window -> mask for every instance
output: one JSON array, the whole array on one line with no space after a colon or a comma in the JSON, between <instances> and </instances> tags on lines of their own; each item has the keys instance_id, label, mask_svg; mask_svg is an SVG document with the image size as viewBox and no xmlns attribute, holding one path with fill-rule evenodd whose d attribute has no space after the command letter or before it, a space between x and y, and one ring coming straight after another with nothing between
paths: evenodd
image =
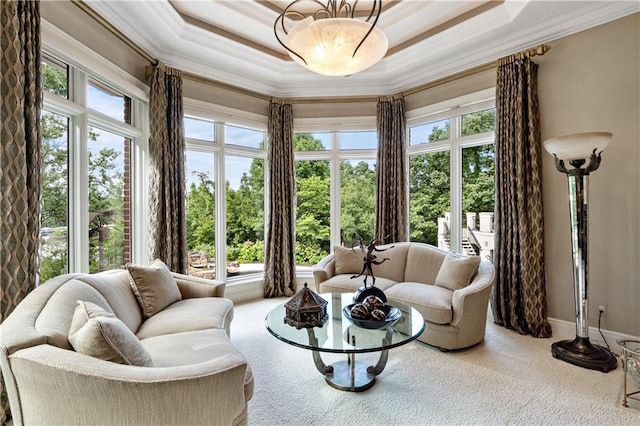
<instances>
[{"instance_id":1,"label":"window","mask_svg":"<svg viewBox=\"0 0 640 426\"><path fill-rule=\"evenodd\" d=\"M450 241L450 237L447 223L440 219L446 218L451 210L450 203L450 151L440 151L438 152L430 152L410 156L409 176L410 216L410 240L429 244L445 248ZM440 238L447 240L441 242Z\"/></svg>"},{"instance_id":2,"label":"window","mask_svg":"<svg viewBox=\"0 0 640 426\"><path fill-rule=\"evenodd\" d=\"M230 125L225 125L225 144L234 145L252 148L257 148L264 149L264 132Z\"/></svg>"},{"instance_id":3,"label":"window","mask_svg":"<svg viewBox=\"0 0 640 426\"><path fill-rule=\"evenodd\" d=\"M43 128L43 203L41 231L41 261L40 282L67 272L93 272L122 267L132 260L132 193L132 149L140 143L143 132L132 124L135 110L142 116L147 106L104 81L102 76L92 75L45 52L43 56L43 77L44 107L41 119Z\"/></svg>"},{"instance_id":4,"label":"window","mask_svg":"<svg viewBox=\"0 0 640 426\"><path fill-rule=\"evenodd\" d=\"M409 144L412 145L426 144L431 142L442 141L450 139L450 119L444 119L412 127L409 130Z\"/></svg>"},{"instance_id":5,"label":"window","mask_svg":"<svg viewBox=\"0 0 640 426\"><path fill-rule=\"evenodd\" d=\"M106 85L101 83L94 79L89 79L87 86L87 106L92 109L98 112L106 115L121 122L130 123L130 99L127 97Z\"/></svg>"},{"instance_id":6,"label":"window","mask_svg":"<svg viewBox=\"0 0 640 426\"><path fill-rule=\"evenodd\" d=\"M450 108L447 112L437 112L434 119L428 115L410 120L409 131L410 146L409 153L410 235L411 240L432 244L444 249L475 255L492 257L493 245L494 174L494 146L495 112L491 100L460 107Z\"/></svg>"},{"instance_id":7,"label":"window","mask_svg":"<svg viewBox=\"0 0 640 426\"><path fill-rule=\"evenodd\" d=\"M239 278L263 272L264 266L264 167L266 152L264 148L265 131L247 127L232 125L201 117L184 117L187 142L186 162L187 194L187 240L189 256L189 275L222 280Z\"/></svg>"},{"instance_id":8,"label":"window","mask_svg":"<svg viewBox=\"0 0 640 426\"><path fill-rule=\"evenodd\" d=\"M43 132L42 200L40 246L40 273L42 281L68 272L68 196L69 192L68 175L68 150L69 118L43 109L41 117Z\"/></svg>"},{"instance_id":9,"label":"window","mask_svg":"<svg viewBox=\"0 0 640 426\"><path fill-rule=\"evenodd\" d=\"M372 159L349 159L340 161L340 220L342 241L350 247L356 242L357 234L367 243L374 238L375 222L376 161Z\"/></svg>"},{"instance_id":10,"label":"window","mask_svg":"<svg viewBox=\"0 0 640 426\"><path fill-rule=\"evenodd\" d=\"M203 152L191 149L186 151L186 189L187 193L186 208L187 247L189 255L188 260L189 274L203 278L216 279L216 273L216 178L215 168L216 160L216 154L211 152Z\"/></svg>"},{"instance_id":11,"label":"window","mask_svg":"<svg viewBox=\"0 0 640 426\"><path fill-rule=\"evenodd\" d=\"M260 158L243 157L235 155L226 155L225 158L227 175L226 179L227 231L227 276L234 276L240 274L257 273L263 271L264 255L264 229L265 225L264 210L264 160Z\"/></svg>"},{"instance_id":12,"label":"window","mask_svg":"<svg viewBox=\"0 0 640 426\"><path fill-rule=\"evenodd\" d=\"M42 56L41 70L42 76L42 87L44 91L57 95L64 98L68 98L68 66L63 62L45 53Z\"/></svg>"},{"instance_id":13,"label":"window","mask_svg":"<svg viewBox=\"0 0 640 426\"><path fill-rule=\"evenodd\" d=\"M375 206L375 173L377 137L376 133L371 131L350 131L346 132L298 133L294 134L294 147L296 158L296 179L297 199L296 222L296 260L299 267L311 266L317 263L331 251L332 245L353 245L356 233L366 240L371 240L374 232Z\"/></svg>"},{"instance_id":14,"label":"window","mask_svg":"<svg viewBox=\"0 0 640 426\"><path fill-rule=\"evenodd\" d=\"M311 266L324 257L330 251L331 239L331 216L330 211L331 205L330 182L330 160L300 160L295 162L297 204L296 209L296 264ZM295 148L303 148L309 146L308 141L313 140L322 150L320 142L309 134L300 134L295 136Z\"/></svg>"},{"instance_id":15,"label":"window","mask_svg":"<svg viewBox=\"0 0 640 426\"><path fill-rule=\"evenodd\" d=\"M190 274L220 279L233 279L256 273L262 274L264 267L265 224L265 131L219 122L201 117L185 117L185 132L187 136L187 238L189 249ZM296 260L299 266L312 266L330 252L332 244L352 244L354 231L366 239L372 238L375 212L375 150L370 149L378 144L375 132L346 132L296 133L294 137L297 200L296 213ZM224 184L218 185L220 179Z\"/></svg>"},{"instance_id":16,"label":"window","mask_svg":"<svg viewBox=\"0 0 640 426\"><path fill-rule=\"evenodd\" d=\"M341 150L372 149L377 149L377 137L376 132L368 132L360 131L358 132L340 132L339 145Z\"/></svg>"},{"instance_id":17,"label":"window","mask_svg":"<svg viewBox=\"0 0 640 426\"><path fill-rule=\"evenodd\" d=\"M192 139L198 139L204 141L214 141L214 123L209 121L196 119L188 117L184 118L185 137Z\"/></svg>"},{"instance_id":18,"label":"window","mask_svg":"<svg viewBox=\"0 0 640 426\"><path fill-rule=\"evenodd\" d=\"M96 272L116 268L123 268L130 260L130 219L129 215L130 207L129 181L130 173L128 165L130 161L130 139L114 133L98 128L90 128L88 136L88 184L89 206L89 272Z\"/></svg>"}]
</instances>

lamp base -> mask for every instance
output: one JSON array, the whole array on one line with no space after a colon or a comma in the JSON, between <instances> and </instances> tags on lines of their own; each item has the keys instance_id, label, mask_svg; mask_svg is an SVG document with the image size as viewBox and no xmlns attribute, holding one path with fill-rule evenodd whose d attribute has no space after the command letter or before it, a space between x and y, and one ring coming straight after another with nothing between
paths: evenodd
<instances>
[{"instance_id":1,"label":"lamp base","mask_svg":"<svg viewBox=\"0 0 640 426\"><path fill-rule=\"evenodd\" d=\"M556 358L581 367L594 370L598 370L605 373L617 368L617 360L613 354L609 350L598 345L591 344L588 337L585 338L576 336L573 341L567 340L556 342L552 344L552 356Z\"/></svg>"}]
</instances>

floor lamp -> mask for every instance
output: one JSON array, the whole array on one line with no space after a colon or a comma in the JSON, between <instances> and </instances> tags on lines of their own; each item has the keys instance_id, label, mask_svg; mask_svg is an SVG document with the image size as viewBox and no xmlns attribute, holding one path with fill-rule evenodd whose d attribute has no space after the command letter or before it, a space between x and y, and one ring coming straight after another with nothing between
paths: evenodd
<instances>
[{"instance_id":1,"label":"floor lamp","mask_svg":"<svg viewBox=\"0 0 640 426\"><path fill-rule=\"evenodd\" d=\"M594 132L569 135L546 140L543 147L554 156L556 168L567 175L570 207L570 223L572 240L576 335L575 339L556 342L552 344L552 353L553 357L581 367L601 371L605 373L616 368L617 361L613 354L607 349L591 343L589 339L588 310L588 260L587 253L588 243L587 213L588 175L599 167L601 159L601 153L611 140L612 134L605 132ZM565 161L569 162L570 168L566 168Z\"/></svg>"}]
</instances>

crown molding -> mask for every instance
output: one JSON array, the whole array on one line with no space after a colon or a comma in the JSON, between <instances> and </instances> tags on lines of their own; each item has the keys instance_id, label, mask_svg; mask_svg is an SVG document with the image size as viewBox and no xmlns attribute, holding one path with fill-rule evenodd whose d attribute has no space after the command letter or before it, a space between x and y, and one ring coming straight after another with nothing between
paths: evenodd
<instances>
[{"instance_id":1,"label":"crown molding","mask_svg":"<svg viewBox=\"0 0 640 426\"><path fill-rule=\"evenodd\" d=\"M148 86L130 74L127 73L117 66L44 19L41 19L41 34L45 50L49 51L61 59L70 61L76 66L90 72L95 75L104 77L124 91L129 95L143 101L148 101L149 97L149 90Z\"/></svg>"}]
</instances>

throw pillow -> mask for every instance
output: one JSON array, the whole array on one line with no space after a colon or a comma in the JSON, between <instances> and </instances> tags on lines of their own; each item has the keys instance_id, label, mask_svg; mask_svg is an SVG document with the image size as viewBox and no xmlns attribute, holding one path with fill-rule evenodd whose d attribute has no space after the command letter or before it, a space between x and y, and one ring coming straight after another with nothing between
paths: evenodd
<instances>
[{"instance_id":1,"label":"throw pillow","mask_svg":"<svg viewBox=\"0 0 640 426\"><path fill-rule=\"evenodd\" d=\"M154 365L150 355L146 350L132 331L120 320L113 314L106 311L97 305L90 302L77 301L69 332L69 341L76 352L95 357L107 361L129 365L153 367Z\"/></svg>"},{"instance_id":2,"label":"throw pillow","mask_svg":"<svg viewBox=\"0 0 640 426\"><path fill-rule=\"evenodd\" d=\"M159 312L172 303L181 300L182 297L176 282L167 266L161 260L155 259L149 267L127 264L131 286L142 311L144 319L148 318Z\"/></svg>"},{"instance_id":3,"label":"throw pillow","mask_svg":"<svg viewBox=\"0 0 640 426\"><path fill-rule=\"evenodd\" d=\"M481 260L479 256L461 256L454 253L449 253L445 258L441 267L436 277L435 282L435 286L443 287L453 291L466 287L471 281L477 272Z\"/></svg>"},{"instance_id":4,"label":"throw pillow","mask_svg":"<svg viewBox=\"0 0 640 426\"><path fill-rule=\"evenodd\" d=\"M335 275L346 274L357 274L362 271L363 263L363 252L358 248L354 249L340 246L334 246L335 270Z\"/></svg>"}]
</instances>

